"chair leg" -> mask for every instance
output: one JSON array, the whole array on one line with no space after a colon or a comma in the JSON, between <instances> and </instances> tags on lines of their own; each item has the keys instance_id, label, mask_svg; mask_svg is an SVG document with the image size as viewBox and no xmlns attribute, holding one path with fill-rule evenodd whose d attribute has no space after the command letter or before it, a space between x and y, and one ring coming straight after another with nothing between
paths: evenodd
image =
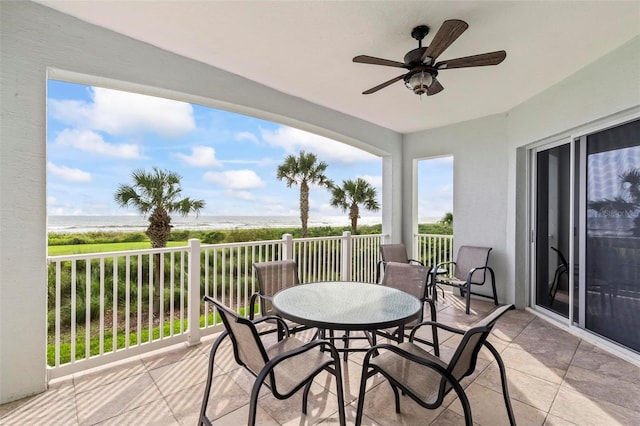
<instances>
[{"instance_id":1,"label":"chair leg","mask_svg":"<svg viewBox=\"0 0 640 426\"><path fill-rule=\"evenodd\" d=\"M373 370L370 374L368 371L368 365L369 357L365 355L365 359L363 363L361 378L360 387L358 397L358 402L355 423L356 426L360 426L362 422L363 411L364 407L364 403L366 387L366 383L369 377L373 376Z\"/></svg>"},{"instance_id":2,"label":"chair leg","mask_svg":"<svg viewBox=\"0 0 640 426\"><path fill-rule=\"evenodd\" d=\"M470 298L471 294L470 289L470 283L466 283L465 286L466 287L464 290L466 301L466 307L465 311L468 316L470 313Z\"/></svg>"},{"instance_id":3,"label":"chair leg","mask_svg":"<svg viewBox=\"0 0 640 426\"><path fill-rule=\"evenodd\" d=\"M497 307L499 304L497 296L496 288L495 283L495 275L493 269L489 268L488 269L490 273L492 286L494 302L494 303Z\"/></svg>"},{"instance_id":4,"label":"chair leg","mask_svg":"<svg viewBox=\"0 0 640 426\"><path fill-rule=\"evenodd\" d=\"M304 387L302 403L302 412L305 416L307 413L307 408L308 396L313 380L310 380Z\"/></svg>"},{"instance_id":5,"label":"chair leg","mask_svg":"<svg viewBox=\"0 0 640 426\"><path fill-rule=\"evenodd\" d=\"M346 421L344 396L344 392L342 380L342 371L341 367L339 354L335 348L331 348L332 355L334 363L334 373L336 381L336 388L338 400L338 404L339 422L340 426L346 426Z\"/></svg>"},{"instance_id":6,"label":"chair leg","mask_svg":"<svg viewBox=\"0 0 640 426\"><path fill-rule=\"evenodd\" d=\"M219 336L212 346L210 353L206 385L200 412L200 417L199 424L206 424L210 423L206 416L206 410L208 403L210 395L212 380L213 376L214 362L215 355L218 348L228 333L225 331Z\"/></svg>"},{"instance_id":7,"label":"chair leg","mask_svg":"<svg viewBox=\"0 0 640 426\"><path fill-rule=\"evenodd\" d=\"M491 351L495 358L499 367L503 392L503 396L505 403L509 420L511 426L515 426L516 424L515 417L512 408L509 395L505 367L500 355L493 345L486 341L485 340L484 345Z\"/></svg>"}]
</instances>

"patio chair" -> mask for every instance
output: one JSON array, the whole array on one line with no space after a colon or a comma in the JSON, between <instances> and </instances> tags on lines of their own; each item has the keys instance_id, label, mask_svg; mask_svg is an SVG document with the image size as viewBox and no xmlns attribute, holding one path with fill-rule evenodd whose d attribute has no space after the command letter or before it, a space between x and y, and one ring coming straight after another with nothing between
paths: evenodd
<instances>
[{"instance_id":1,"label":"patio chair","mask_svg":"<svg viewBox=\"0 0 640 426\"><path fill-rule=\"evenodd\" d=\"M409 264L393 262L388 262L385 268L385 272L381 284L401 290L414 296L423 302L422 309L420 313L420 317L409 323L405 324L405 330L410 330L410 328L424 320L424 303L428 303L430 310L430 320L436 322L436 310L434 302L428 298L428 281L430 277L431 268L420 265ZM399 343L403 342L405 337L409 336L408 331L400 335L400 328L379 330L375 334L393 340ZM434 347L437 356L439 353L437 328L432 325L432 330L433 342L414 337L414 340Z\"/></svg>"},{"instance_id":2,"label":"patio chair","mask_svg":"<svg viewBox=\"0 0 640 426\"><path fill-rule=\"evenodd\" d=\"M378 262L376 282L380 282L381 271L383 270L386 263L390 262L394 262L408 264L413 263L425 266L424 263L418 260L408 258L407 250L404 244L381 244L380 247L381 260Z\"/></svg>"},{"instance_id":3,"label":"patio chair","mask_svg":"<svg viewBox=\"0 0 640 426\"><path fill-rule=\"evenodd\" d=\"M556 248L552 246L551 249L557 253L559 264L555 270L554 277L549 289L550 302L550 306L552 306L554 301L560 284L560 280L563 275L567 273L567 281L568 279L568 263L566 259L562 253Z\"/></svg>"},{"instance_id":4,"label":"patio chair","mask_svg":"<svg viewBox=\"0 0 640 426\"><path fill-rule=\"evenodd\" d=\"M253 266L256 272L258 291L253 294L250 299L250 304L249 319L253 320L255 316L255 306L258 298L260 302L260 311L263 316L274 316L276 313L271 302L274 295L279 291L286 288L300 284L297 269L297 264L292 260L281 260L275 261L254 263ZM287 322L291 333L302 331L311 328L304 325L291 322ZM283 330L277 327L276 330L269 330L262 332L263 334L272 332L277 330L279 341L283 336Z\"/></svg>"},{"instance_id":5,"label":"patio chair","mask_svg":"<svg viewBox=\"0 0 640 426\"><path fill-rule=\"evenodd\" d=\"M248 421L248 425L255 425L256 419L257 400L262 386L266 386L276 398L282 400L290 397L303 387L302 410L303 414L307 413L308 395L314 378L324 370L335 376L339 418L340 425L345 425L344 401L340 360L337 350L329 342L322 340L315 340L305 343L289 335L286 323L280 317L263 317L254 321L240 317L234 312L208 296L204 296L204 301L215 305L226 330L216 340L212 346L210 353L207 378L199 419L199 425L213 425L207 414L207 408L214 376L213 372L216 352L225 338L229 336L232 344L235 361L256 377L251 391ZM285 338L268 347L265 347L255 325L268 319L279 322L285 331Z\"/></svg>"},{"instance_id":6,"label":"patio chair","mask_svg":"<svg viewBox=\"0 0 640 426\"><path fill-rule=\"evenodd\" d=\"M378 373L382 374L388 381L394 393L396 414L400 412L400 393L407 395L421 406L428 409L436 409L441 406L446 395L453 389L461 402L465 418L465 424L471 426L473 422L469 401L459 381L474 373L479 352L483 344L494 355L499 368L504 400L510 424L515 426L515 420L508 392L506 373L504 364L498 352L486 339L496 322L507 310L514 309L513 304L500 307L465 331L435 322L429 321L416 325L412 330L408 341L397 345L383 344L372 347L366 354L364 358L355 424L360 425L362 421L367 380ZM413 343L416 331L424 325L432 325L463 336L449 363Z\"/></svg>"},{"instance_id":7,"label":"patio chair","mask_svg":"<svg viewBox=\"0 0 640 426\"><path fill-rule=\"evenodd\" d=\"M489 254L493 248L469 246L460 246L456 261L440 263L436 267L432 269L432 281L433 285L446 285L455 287L460 289L461 295L466 296L466 314L469 314L470 306L470 295L473 294L479 296L493 299L495 305L497 306L498 302L495 284L495 275L493 269L488 265ZM493 296L488 296L481 293L476 293L471 291L471 285L476 285L480 286L485 284L487 270L490 274ZM453 265L454 269L451 277L436 273L448 265Z\"/></svg>"}]
</instances>

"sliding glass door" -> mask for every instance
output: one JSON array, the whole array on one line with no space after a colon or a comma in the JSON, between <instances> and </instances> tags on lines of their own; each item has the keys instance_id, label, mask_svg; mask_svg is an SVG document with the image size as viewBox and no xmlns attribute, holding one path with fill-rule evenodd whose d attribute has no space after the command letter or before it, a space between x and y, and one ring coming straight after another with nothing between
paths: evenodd
<instances>
[{"instance_id":1,"label":"sliding glass door","mask_svg":"<svg viewBox=\"0 0 640 426\"><path fill-rule=\"evenodd\" d=\"M587 202L585 216L585 259L584 302L585 306L584 327L604 337L615 341L636 351L640 351L640 119L632 122L585 136L581 140L581 144L586 146L586 196Z\"/></svg>"},{"instance_id":2,"label":"sliding glass door","mask_svg":"<svg viewBox=\"0 0 640 426\"><path fill-rule=\"evenodd\" d=\"M536 286L535 301L537 305L568 318L569 312L569 268L568 264L570 225L571 143L565 143L551 147L545 147L536 151L535 156L535 222L534 226L535 282Z\"/></svg>"},{"instance_id":3,"label":"sliding glass door","mask_svg":"<svg viewBox=\"0 0 640 426\"><path fill-rule=\"evenodd\" d=\"M532 305L547 312L566 318L567 322L640 353L640 118L625 123L564 140L532 150L532 219L531 223Z\"/></svg>"}]
</instances>

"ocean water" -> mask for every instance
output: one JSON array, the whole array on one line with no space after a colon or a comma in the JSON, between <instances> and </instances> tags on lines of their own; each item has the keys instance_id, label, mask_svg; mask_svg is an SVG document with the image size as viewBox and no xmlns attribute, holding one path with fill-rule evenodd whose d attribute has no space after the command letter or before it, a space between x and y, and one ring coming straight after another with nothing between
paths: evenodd
<instances>
[{"instance_id":1,"label":"ocean water","mask_svg":"<svg viewBox=\"0 0 640 426\"><path fill-rule=\"evenodd\" d=\"M172 224L176 230L218 230L264 228L300 227L300 218L293 216L202 216L196 217L192 216L186 217L172 216ZM130 231L145 231L148 225L147 219L141 216L49 216L47 226L49 232L62 233L73 233L109 231L125 232ZM346 214L342 216L309 217L308 227L335 226L349 226L350 223ZM363 216L358 221L358 225L372 225L381 223L381 218L374 216Z\"/></svg>"}]
</instances>

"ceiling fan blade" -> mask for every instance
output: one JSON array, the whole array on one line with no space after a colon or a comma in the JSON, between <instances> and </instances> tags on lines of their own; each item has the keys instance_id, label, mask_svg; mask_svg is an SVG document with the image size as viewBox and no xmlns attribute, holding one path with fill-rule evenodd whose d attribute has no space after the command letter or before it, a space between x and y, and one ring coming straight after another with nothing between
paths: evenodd
<instances>
[{"instance_id":1,"label":"ceiling fan blade","mask_svg":"<svg viewBox=\"0 0 640 426\"><path fill-rule=\"evenodd\" d=\"M444 88L439 81L435 78L433 78L433 80L432 84L428 87L427 92L427 96L435 95L436 94L441 92Z\"/></svg>"},{"instance_id":2,"label":"ceiling fan blade","mask_svg":"<svg viewBox=\"0 0 640 426\"><path fill-rule=\"evenodd\" d=\"M371 94L396 82L404 78L406 74L403 74L381 84L365 91L361 93L364 94Z\"/></svg>"},{"instance_id":3,"label":"ceiling fan blade","mask_svg":"<svg viewBox=\"0 0 640 426\"><path fill-rule=\"evenodd\" d=\"M353 62L360 63L378 65L397 67L401 68L405 68L405 64L401 62L395 61L364 55L360 55L353 58Z\"/></svg>"},{"instance_id":4,"label":"ceiling fan blade","mask_svg":"<svg viewBox=\"0 0 640 426\"><path fill-rule=\"evenodd\" d=\"M432 64L439 55L445 50L468 28L468 24L461 20L447 20L441 26L421 58L422 61ZM427 62L429 57L432 59L431 62Z\"/></svg>"},{"instance_id":5,"label":"ceiling fan blade","mask_svg":"<svg viewBox=\"0 0 640 426\"><path fill-rule=\"evenodd\" d=\"M449 60L440 62L435 65L438 70L469 67L487 66L500 64L506 57L506 53L504 50L498 51L464 57Z\"/></svg>"}]
</instances>

